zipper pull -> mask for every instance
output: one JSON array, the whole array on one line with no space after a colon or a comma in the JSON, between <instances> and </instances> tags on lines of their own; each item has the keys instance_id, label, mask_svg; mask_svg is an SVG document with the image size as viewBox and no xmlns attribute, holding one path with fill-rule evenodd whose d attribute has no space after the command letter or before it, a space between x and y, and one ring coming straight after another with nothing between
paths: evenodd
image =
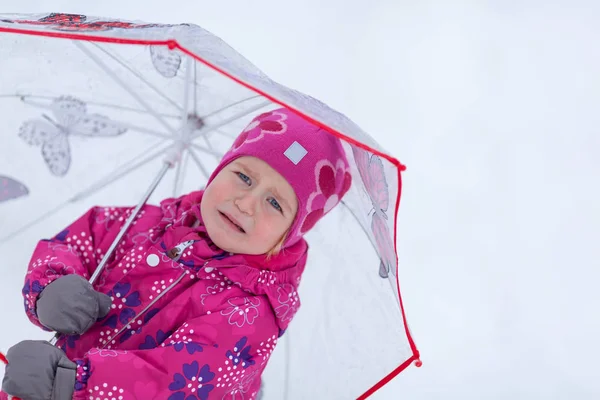
<instances>
[{"instance_id":1,"label":"zipper pull","mask_svg":"<svg viewBox=\"0 0 600 400\"><path fill-rule=\"evenodd\" d=\"M178 261L181 255L190 245L194 243L194 240L188 240L190 241L183 242L172 248L166 253L168 257L175 261Z\"/></svg>"}]
</instances>

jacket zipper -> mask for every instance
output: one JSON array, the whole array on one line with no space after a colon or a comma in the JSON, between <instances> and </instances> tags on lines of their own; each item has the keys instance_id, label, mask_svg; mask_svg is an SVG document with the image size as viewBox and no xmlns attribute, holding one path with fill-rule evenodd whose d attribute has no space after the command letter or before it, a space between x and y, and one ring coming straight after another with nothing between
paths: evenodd
<instances>
[{"instance_id":1,"label":"jacket zipper","mask_svg":"<svg viewBox=\"0 0 600 400\"><path fill-rule=\"evenodd\" d=\"M174 282L157 296L145 307L129 321L127 325L123 326L114 336L111 336L101 348L104 349L108 344L112 345L116 344L116 338L120 336L122 333L128 329L132 329L131 324L142 317L147 311L178 284L182 281L185 276L190 274L190 270L187 270L179 276ZM209 261L207 260L204 264L202 268L205 268Z\"/></svg>"}]
</instances>

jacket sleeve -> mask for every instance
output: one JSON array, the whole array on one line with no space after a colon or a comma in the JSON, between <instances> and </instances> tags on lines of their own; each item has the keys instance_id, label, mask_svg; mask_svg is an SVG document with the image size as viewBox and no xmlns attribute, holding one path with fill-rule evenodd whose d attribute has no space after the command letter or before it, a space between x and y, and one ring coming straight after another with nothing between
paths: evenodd
<instances>
[{"instance_id":1,"label":"jacket sleeve","mask_svg":"<svg viewBox=\"0 0 600 400\"><path fill-rule=\"evenodd\" d=\"M37 245L34 251L26 274L24 287L22 291L26 313L30 320L36 325L47 331L40 323L36 315L36 302L42 290L50 283L62 276L70 274L77 274L89 279L93 273L130 214L134 208L112 208L94 207L54 237L47 240L41 240Z\"/></svg>"},{"instance_id":2,"label":"jacket sleeve","mask_svg":"<svg viewBox=\"0 0 600 400\"><path fill-rule=\"evenodd\" d=\"M34 251L27 272L23 289L24 304L27 316L36 325L48 331L38 320L35 309L37 300L42 290L50 283L62 276L70 274L77 274L89 279L99 264L131 214L135 207L93 207L78 219L51 239L39 241ZM185 195L178 198L169 198L164 200L157 206L147 204L143 207L125 236L115 250L115 254L123 253L140 240L146 240L150 236L160 234L158 229L149 234L149 228L154 226L163 228L173 221Z\"/></svg>"},{"instance_id":3,"label":"jacket sleeve","mask_svg":"<svg viewBox=\"0 0 600 400\"><path fill-rule=\"evenodd\" d=\"M159 331L155 336L147 335L141 348L153 343L158 347L128 351L91 349L83 359L75 360L78 365L75 399L80 400L105 396L112 397L118 394L122 400L140 399L196 400L219 399L254 399L260 388L261 375L277 342L279 333L273 313L266 306L256 307L258 298L238 299L239 309L251 310L242 314L234 307L229 307L187 322L171 334Z\"/></svg>"}]
</instances>

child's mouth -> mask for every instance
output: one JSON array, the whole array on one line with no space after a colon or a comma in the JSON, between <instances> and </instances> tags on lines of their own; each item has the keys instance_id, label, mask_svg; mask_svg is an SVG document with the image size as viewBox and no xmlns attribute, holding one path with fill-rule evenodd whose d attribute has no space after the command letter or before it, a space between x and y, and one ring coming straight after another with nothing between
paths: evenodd
<instances>
[{"instance_id":1,"label":"child's mouth","mask_svg":"<svg viewBox=\"0 0 600 400\"><path fill-rule=\"evenodd\" d=\"M245 230L234 222L225 214L219 211L220 214L223 219L226 223L227 224L234 229L235 229L242 233L245 233Z\"/></svg>"}]
</instances>

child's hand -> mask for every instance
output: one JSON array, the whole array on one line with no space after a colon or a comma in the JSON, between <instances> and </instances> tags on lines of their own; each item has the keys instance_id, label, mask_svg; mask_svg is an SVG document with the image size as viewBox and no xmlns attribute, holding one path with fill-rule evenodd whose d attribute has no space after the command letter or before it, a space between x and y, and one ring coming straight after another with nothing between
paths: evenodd
<instances>
[{"instance_id":1,"label":"child's hand","mask_svg":"<svg viewBox=\"0 0 600 400\"><path fill-rule=\"evenodd\" d=\"M73 396L76 376L76 364L67 358L63 351L44 341L23 341L9 349L7 356L8 362L2 384L2 392L24 399L55 400L71 400Z\"/></svg>"},{"instance_id":2,"label":"child's hand","mask_svg":"<svg viewBox=\"0 0 600 400\"><path fill-rule=\"evenodd\" d=\"M111 297L95 291L90 283L79 275L70 274L62 277L53 282L42 291L36 303L36 310L39 321L45 326L60 333L72 335L77 334L82 334L90 328L98 319L107 315L111 307Z\"/></svg>"}]
</instances>

